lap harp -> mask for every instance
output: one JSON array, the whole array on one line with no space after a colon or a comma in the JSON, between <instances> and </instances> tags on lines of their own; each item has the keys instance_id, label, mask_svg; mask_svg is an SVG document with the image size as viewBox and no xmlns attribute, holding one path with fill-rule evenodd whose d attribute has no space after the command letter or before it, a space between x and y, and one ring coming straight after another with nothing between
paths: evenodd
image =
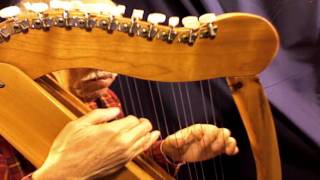
<instances>
[{"instance_id":1,"label":"lap harp","mask_svg":"<svg viewBox=\"0 0 320 180\"><path fill-rule=\"evenodd\" d=\"M256 166L258 180L281 180L281 170L279 153L273 119L268 102L265 96L257 75L270 64L278 49L279 43L278 34L274 28L267 20L255 15L243 13L226 13L216 17L212 14L206 14L200 17L187 17L182 20L184 27L177 27L179 20L176 16L169 18L169 26L161 25L167 18L162 14L150 14L147 21L142 20L142 12L135 10L131 18L122 17L125 7L121 6L113 7L103 4L85 4L56 1L48 8L47 4L41 3L27 4L27 11L20 13L19 7L11 7L1 10L0 14L5 20L0 25L0 133L33 164L38 167L42 164L56 135L67 122L76 118L87 111L81 103L50 81L49 77L38 80L42 86L38 85L34 80L48 73L69 68L95 68L143 79L165 82L183 82L201 80L220 77L226 78L248 134ZM145 161L141 162L140 156L137 161L130 162L122 172L114 174L113 178L150 179L168 179L172 178L156 170L149 173L148 169L153 169L151 164Z\"/></svg>"}]
</instances>

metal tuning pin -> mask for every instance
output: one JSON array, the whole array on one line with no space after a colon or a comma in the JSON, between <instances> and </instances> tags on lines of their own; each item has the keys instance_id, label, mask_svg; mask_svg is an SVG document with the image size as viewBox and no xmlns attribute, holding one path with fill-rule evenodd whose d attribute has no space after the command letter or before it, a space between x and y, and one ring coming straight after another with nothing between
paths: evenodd
<instances>
[{"instance_id":1,"label":"metal tuning pin","mask_svg":"<svg viewBox=\"0 0 320 180\"><path fill-rule=\"evenodd\" d=\"M109 4L104 4L103 9L102 7L102 12L103 14L107 14L109 16L107 19L99 21L99 26L103 29L104 29L109 33L111 33L118 28L118 24L117 17L118 17L122 16L125 12L126 6L123 5L113 6Z\"/></svg>"},{"instance_id":2,"label":"metal tuning pin","mask_svg":"<svg viewBox=\"0 0 320 180\"><path fill-rule=\"evenodd\" d=\"M182 23L184 26L184 27L189 29L189 32L181 36L180 41L184 43L188 43L189 45L193 45L196 40L198 36L197 32L198 28L199 30L200 24L197 17L195 16L187 16L182 19Z\"/></svg>"},{"instance_id":3,"label":"metal tuning pin","mask_svg":"<svg viewBox=\"0 0 320 180\"><path fill-rule=\"evenodd\" d=\"M203 30L201 30L201 34L200 37L203 38L215 38L218 29L217 26L213 23L216 21L216 17L214 13L206 13L199 17L200 24L202 25L206 25L208 27Z\"/></svg>"},{"instance_id":4,"label":"metal tuning pin","mask_svg":"<svg viewBox=\"0 0 320 180\"><path fill-rule=\"evenodd\" d=\"M4 41L9 41L11 35L9 30L6 28L0 28L0 43Z\"/></svg>"},{"instance_id":5,"label":"metal tuning pin","mask_svg":"<svg viewBox=\"0 0 320 180\"><path fill-rule=\"evenodd\" d=\"M69 30L70 29L75 25L75 19L73 19L70 15L69 11L75 9L74 7L76 6L79 10L79 4L83 4L82 3L81 1L67 1L54 0L50 1L50 8L56 10L63 10L62 14L55 19L55 25L59 27L64 27Z\"/></svg>"},{"instance_id":6,"label":"metal tuning pin","mask_svg":"<svg viewBox=\"0 0 320 180\"><path fill-rule=\"evenodd\" d=\"M87 31L91 31L94 26L95 26L96 22L96 21L92 15L93 14L99 14L101 13L101 9L99 4L95 4L91 3L93 4L82 4L80 7L80 11L84 13L84 17L82 18L78 18L77 26L81 28L87 29L85 30Z\"/></svg>"},{"instance_id":7,"label":"metal tuning pin","mask_svg":"<svg viewBox=\"0 0 320 180\"><path fill-rule=\"evenodd\" d=\"M139 20L143 19L144 10L137 9L133 9L133 11L131 17L131 23L128 25L124 24L121 29L121 31L127 32L129 35L130 36L134 36L132 35L137 34L139 33L140 25L138 22Z\"/></svg>"},{"instance_id":8,"label":"metal tuning pin","mask_svg":"<svg viewBox=\"0 0 320 180\"><path fill-rule=\"evenodd\" d=\"M29 25L29 21L26 19L20 20L17 18L16 18L20 13L20 8L19 8L16 6L11 6L0 10L0 17L2 18L9 19L13 19L13 21L12 28L6 27L1 29L0 36L1 36L0 39L5 40L9 40L11 34L23 32L25 33L28 32Z\"/></svg>"},{"instance_id":9,"label":"metal tuning pin","mask_svg":"<svg viewBox=\"0 0 320 180\"><path fill-rule=\"evenodd\" d=\"M148 40L152 40L154 38L158 31L157 26L160 22L161 23L165 22L166 18L167 17L163 14L159 13L152 13L148 15L147 21L150 23L147 30L144 30L142 36L147 38Z\"/></svg>"},{"instance_id":10,"label":"metal tuning pin","mask_svg":"<svg viewBox=\"0 0 320 180\"><path fill-rule=\"evenodd\" d=\"M33 19L31 24L32 28L37 29L50 30L48 29L52 26L53 22L51 18L49 18L47 13L44 12L48 10L48 5L45 3L25 3L24 5L26 9L37 14L39 18Z\"/></svg>"},{"instance_id":11,"label":"metal tuning pin","mask_svg":"<svg viewBox=\"0 0 320 180\"><path fill-rule=\"evenodd\" d=\"M175 16L173 16L169 18L169 23L168 21L169 27L169 31L167 32L162 32L160 38L165 41L169 43L172 43L176 36L177 36L177 32L174 28L178 25L180 20L179 17Z\"/></svg>"}]
</instances>

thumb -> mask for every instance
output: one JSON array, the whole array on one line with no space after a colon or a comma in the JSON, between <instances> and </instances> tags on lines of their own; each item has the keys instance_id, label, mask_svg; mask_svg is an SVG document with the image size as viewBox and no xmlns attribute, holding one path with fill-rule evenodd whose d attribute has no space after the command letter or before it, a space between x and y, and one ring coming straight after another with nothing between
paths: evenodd
<instances>
[{"instance_id":1,"label":"thumb","mask_svg":"<svg viewBox=\"0 0 320 180\"><path fill-rule=\"evenodd\" d=\"M80 118L78 121L81 123L93 125L96 125L104 123L114 119L119 115L120 111L120 109L116 107L112 107L110 108L98 109L94 110L86 115Z\"/></svg>"}]
</instances>

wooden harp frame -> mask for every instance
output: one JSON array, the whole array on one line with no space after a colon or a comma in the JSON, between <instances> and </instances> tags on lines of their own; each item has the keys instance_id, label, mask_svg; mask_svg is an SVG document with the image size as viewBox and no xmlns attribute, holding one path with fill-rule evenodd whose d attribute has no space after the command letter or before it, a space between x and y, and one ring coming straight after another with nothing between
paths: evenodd
<instances>
[{"instance_id":1,"label":"wooden harp frame","mask_svg":"<svg viewBox=\"0 0 320 180\"><path fill-rule=\"evenodd\" d=\"M177 37L171 44L157 39L150 41L137 36L129 37L126 33L114 31L111 35L100 28L95 28L90 32L77 28L68 31L63 28L53 27L48 31L30 29L27 34L17 33L7 42L0 43L0 81L6 85L0 89L0 118L1 122L0 133L35 165L39 167L45 159L51 144L58 132L69 121L77 117L32 80L54 71L71 68L94 68L101 69L143 79L169 82L192 81L221 77L226 78L248 134L256 165L257 175L257 180L281 180L281 168L275 128L270 108L257 75L270 64L278 49L279 43L278 34L272 25L266 20L258 16L242 13L226 13L218 16L215 23L218 27L218 32L215 39L206 38L197 40L192 46L179 42ZM176 28L177 33L187 33L191 30L184 28ZM122 23L130 23L130 19L121 17L117 20ZM0 27L10 26L13 21L5 21ZM37 16L33 14L27 14L23 18L33 19ZM169 27L158 25L159 30L168 31ZM148 23L141 21L137 22L142 26L148 27ZM62 12L51 12L52 17Z\"/></svg>"}]
</instances>

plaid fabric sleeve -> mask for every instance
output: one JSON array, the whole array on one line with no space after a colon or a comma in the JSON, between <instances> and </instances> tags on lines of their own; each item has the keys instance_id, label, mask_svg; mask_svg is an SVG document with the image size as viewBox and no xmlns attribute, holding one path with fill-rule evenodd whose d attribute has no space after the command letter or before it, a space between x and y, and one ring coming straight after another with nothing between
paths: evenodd
<instances>
[{"instance_id":1,"label":"plaid fabric sleeve","mask_svg":"<svg viewBox=\"0 0 320 180\"><path fill-rule=\"evenodd\" d=\"M20 180L24 175L24 173L21 167L19 162L16 157L16 152L12 146L1 136L0 137L0 179L7 180Z\"/></svg>"},{"instance_id":2,"label":"plaid fabric sleeve","mask_svg":"<svg viewBox=\"0 0 320 180\"><path fill-rule=\"evenodd\" d=\"M152 159L158 163L162 168L166 170L172 175L176 176L180 168L186 162L174 162L167 157L163 152L162 150L162 146L163 140L160 140L153 144L150 149L149 149L144 153L147 155Z\"/></svg>"},{"instance_id":3,"label":"plaid fabric sleeve","mask_svg":"<svg viewBox=\"0 0 320 180\"><path fill-rule=\"evenodd\" d=\"M107 93L103 95L99 98L94 101L85 104L91 109L103 108L114 107L119 107L121 111L119 115L118 114L118 118L124 117L123 110L122 112L122 107L119 99L115 93L112 90L108 89Z\"/></svg>"}]
</instances>

